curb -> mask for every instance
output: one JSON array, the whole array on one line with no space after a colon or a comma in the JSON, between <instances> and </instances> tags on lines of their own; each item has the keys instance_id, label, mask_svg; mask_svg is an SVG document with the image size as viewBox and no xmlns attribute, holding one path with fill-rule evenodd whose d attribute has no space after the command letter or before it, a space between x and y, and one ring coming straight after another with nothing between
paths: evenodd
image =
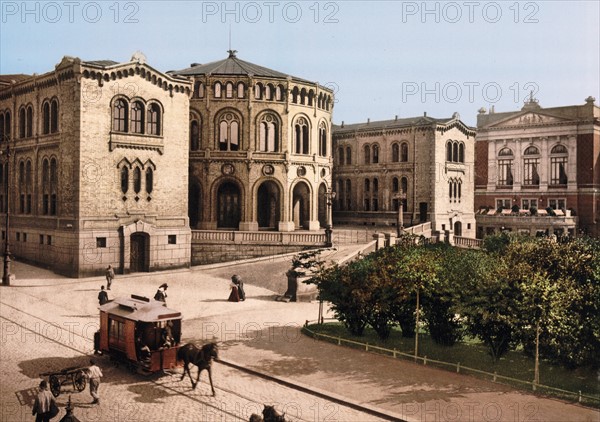
<instances>
[{"instance_id":1,"label":"curb","mask_svg":"<svg viewBox=\"0 0 600 422\"><path fill-rule=\"evenodd\" d=\"M253 369L247 367L227 359L218 358L217 362L249 374L263 378L305 393L310 394L347 407L390 421L399 422L413 422L403 418L398 415L391 412L386 412L367 404L362 404L358 402L340 395L311 386L280 376L275 376Z\"/></svg>"}]
</instances>

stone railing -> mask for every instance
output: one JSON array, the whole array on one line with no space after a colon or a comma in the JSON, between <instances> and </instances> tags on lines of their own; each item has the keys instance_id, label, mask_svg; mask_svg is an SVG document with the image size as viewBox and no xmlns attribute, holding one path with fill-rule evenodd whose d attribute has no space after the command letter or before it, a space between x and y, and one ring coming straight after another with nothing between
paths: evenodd
<instances>
[{"instance_id":1,"label":"stone railing","mask_svg":"<svg viewBox=\"0 0 600 422\"><path fill-rule=\"evenodd\" d=\"M408 234L417 235L423 235L427 237L431 236L432 227L431 222L426 222L421 224L413 226L406 228L404 228L404 232Z\"/></svg>"},{"instance_id":2,"label":"stone railing","mask_svg":"<svg viewBox=\"0 0 600 422\"><path fill-rule=\"evenodd\" d=\"M297 232L242 231L204 230L192 230L192 243L202 242L208 244L259 244L284 245L325 246L326 240L324 232L307 232L303 231Z\"/></svg>"},{"instance_id":3,"label":"stone railing","mask_svg":"<svg viewBox=\"0 0 600 422\"><path fill-rule=\"evenodd\" d=\"M483 239L470 238L458 236L453 236L454 242L454 246L463 248L480 249L483 243Z\"/></svg>"}]
</instances>

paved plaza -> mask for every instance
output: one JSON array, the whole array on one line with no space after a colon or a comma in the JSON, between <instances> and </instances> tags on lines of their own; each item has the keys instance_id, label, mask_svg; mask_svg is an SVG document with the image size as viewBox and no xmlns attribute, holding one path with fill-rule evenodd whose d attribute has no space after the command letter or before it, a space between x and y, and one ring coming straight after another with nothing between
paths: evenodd
<instances>
[{"instance_id":1,"label":"paved plaza","mask_svg":"<svg viewBox=\"0 0 600 422\"><path fill-rule=\"evenodd\" d=\"M224 265L197 267L187 270L117 276L109 293L110 298L134 293L152 297L160 284L168 282L167 305L183 312L183 342L218 341L221 359L229 364L215 363L213 377L217 394L212 398L205 372L197 389L192 391L189 379L180 380L180 372L144 377L112 365L107 356L96 359L105 374L100 388L101 404L92 406L88 389L79 393L68 389L58 397L62 417L69 394L75 407L74 413L81 421L214 421L247 420L251 413L260 413L263 403L272 404L290 420L315 421L373 421L385 419L415 421L600 421L598 410L525 393L504 385L374 354L344 348L305 337L299 332L303 322L317 319L318 303L287 303L273 300L286 289L285 271L289 268L291 256ZM86 364L93 352L93 334L98 327L97 292L105 278L70 279L16 261L12 269L17 277L12 286L0 288L1 353L0 358L0 421L31 421L31 404L42 372ZM247 301L238 303L227 302L231 274L239 274L244 278ZM328 253L328 259L337 260L354 252L349 246Z\"/></svg>"}]
</instances>

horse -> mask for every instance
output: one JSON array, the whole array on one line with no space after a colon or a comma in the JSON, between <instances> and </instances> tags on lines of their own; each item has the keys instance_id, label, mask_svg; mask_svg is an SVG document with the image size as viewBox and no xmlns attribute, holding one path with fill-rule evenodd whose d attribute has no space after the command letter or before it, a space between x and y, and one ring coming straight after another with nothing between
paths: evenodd
<instances>
[{"instance_id":1,"label":"horse","mask_svg":"<svg viewBox=\"0 0 600 422\"><path fill-rule=\"evenodd\" d=\"M279 414L273 406L268 405L264 405L264 408L262 413L262 417L259 415L253 413L250 417L249 422L286 422L285 415Z\"/></svg>"},{"instance_id":2,"label":"horse","mask_svg":"<svg viewBox=\"0 0 600 422\"><path fill-rule=\"evenodd\" d=\"M209 371L208 372L212 393L215 397L215 391L213 386L211 368L212 360L218 359L218 347L216 343L210 343L203 345L200 349L193 344L189 343L179 348L177 355L177 360L184 362L184 371L180 380L183 380L187 371L191 381L194 390L199 382L201 372L205 370ZM195 383L190 373L189 364L195 365L198 369L197 378Z\"/></svg>"}]
</instances>

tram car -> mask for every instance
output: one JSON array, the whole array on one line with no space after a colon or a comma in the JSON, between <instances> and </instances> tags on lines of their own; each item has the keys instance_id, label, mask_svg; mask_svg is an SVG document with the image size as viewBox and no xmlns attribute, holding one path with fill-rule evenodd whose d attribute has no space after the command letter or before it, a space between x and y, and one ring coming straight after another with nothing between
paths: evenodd
<instances>
[{"instance_id":1,"label":"tram car","mask_svg":"<svg viewBox=\"0 0 600 422\"><path fill-rule=\"evenodd\" d=\"M132 295L128 297L119 297L100 306L100 329L94 334L94 344L95 352L108 355L113 360L127 364L129 368L143 374L149 374L181 366L177 361L177 352L180 347L182 316L180 312L166 307L164 302L154 300L143 296Z\"/></svg>"}]
</instances>

